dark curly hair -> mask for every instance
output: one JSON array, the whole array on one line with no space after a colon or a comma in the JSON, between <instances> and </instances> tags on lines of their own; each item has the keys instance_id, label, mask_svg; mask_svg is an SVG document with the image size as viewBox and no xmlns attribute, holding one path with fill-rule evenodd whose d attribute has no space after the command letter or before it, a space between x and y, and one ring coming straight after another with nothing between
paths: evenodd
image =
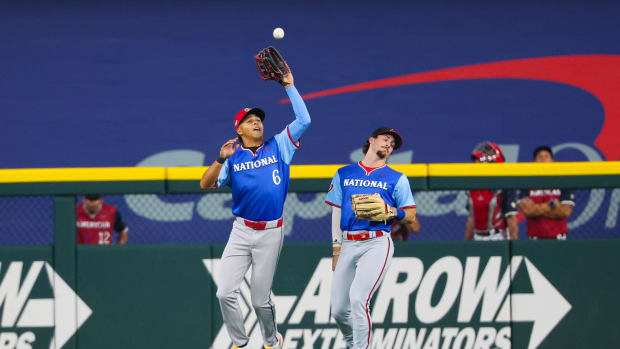
<instances>
[{"instance_id":1,"label":"dark curly hair","mask_svg":"<svg viewBox=\"0 0 620 349\"><path fill-rule=\"evenodd\" d=\"M367 139L365 143L363 146L362 150L364 154L366 154L369 148L370 144L370 143Z\"/></svg>"}]
</instances>

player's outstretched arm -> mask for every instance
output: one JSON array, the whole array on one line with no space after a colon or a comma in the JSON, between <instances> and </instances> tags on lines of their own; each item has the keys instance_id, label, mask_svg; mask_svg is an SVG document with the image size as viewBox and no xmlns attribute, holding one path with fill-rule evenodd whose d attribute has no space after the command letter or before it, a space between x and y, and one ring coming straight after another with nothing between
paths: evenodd
<instances>
[{"instance_id":1,"label":"player's outstretched arm","mask_svg":"<svg viewBox=\"0 0 620 349\"><path fill-rule=\"evenodd\" d=\"M283 79L291 83L290 85L286 85L286 91L292 105L295 116L295 120L287 127L290 133L290 137L296 142L300 139L305 130L310 126L311 120L309 113L302 98L294 85L294 79L292 73L288 73Z\"/></svg>"},{"instance_id":2,"label":"player's outstretched arm","mask_svg":"<svg viewBox=\"0 0 620 349\"><path fill-rule=\"evenodd\" d=\"M200 182L200 187L203 189L210 189L214 188L217 182L218 177L223 165L223 161L233 155L235 151L239 146L239 144L235 144L238 138L234 138L229 140L221 147L218 160L214 161L204 173Z\"/></svg>"}]
</instances>

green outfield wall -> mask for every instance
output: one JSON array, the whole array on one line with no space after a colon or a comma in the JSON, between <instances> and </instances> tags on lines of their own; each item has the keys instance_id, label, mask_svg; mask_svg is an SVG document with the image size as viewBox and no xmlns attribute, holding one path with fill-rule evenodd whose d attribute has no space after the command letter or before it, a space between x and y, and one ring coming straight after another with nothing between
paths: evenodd
<instances>
[{"instance_id":1,"label":"green outfield wall","mask_svg":"<svg viewBox=\"0 0 620 349\"><path fill-rule=\"evenodd\" d=\"M374 296L371 314L374 329L373 348L605 348L620 342L618 330L620 302L617 295L620 290L620 276L615 270L620 263L620 242L615 240L587 241L446 242L396 243L394 258L382 284ZM53 248L47 247L0 247L0 287L2 344L15 339L14 348L49 348L53 339L61 345L52 348L229 348L230 343L222 323L215 294L219 272L219 259L224 245L197 245L79 246L73 262L75 285L67 286L71 276L57 271ZM330 316L331 262L329 244L289 244L284 246L273 288L280 331L285 335L285 348L345 348ZM251 311L247 278L241 286L240 302L254 349L261 347L260 330Z\"/></svg>"},{"instance_id":2,"label":"green outfield wall","mask_svg":"<svg viewBox=\"0 0 620 349\"><path fill-rule=\"evenodd\" d=\"M79 246L75 244L75 195L89 192L114 193L198 193L198 181L205 167L181 168L36 169L0 170L0 196L53 195L54 245L44 246L0 246L0 348L41 348L93 349L102 348L229 348L231 344L223 327L215 294L219 277L219 261L223 244L169 245ZM393 262L374 298L371 314L374 331L372 348L528 348L607 348L619 346L620 275L615 271L620 262L620 240L572 240L566 241L450 242L422 242L396 243ZM285 244L272 290L280 330L285 336L285 348L345 348L343 341L330 317L331 261L329 244ZM520 188L534 187L601 188L620 187L620 164L612 162L591 163L517 164L438 164L396 165L417 190L466 189L491 186ZM324 191L339 165L300 165L291 167L291 188L300 191ZM247 280L241 285L240 300L251 342L250 348L262 348L260 333L250 305Z\"/></svg>"}]
</instances>

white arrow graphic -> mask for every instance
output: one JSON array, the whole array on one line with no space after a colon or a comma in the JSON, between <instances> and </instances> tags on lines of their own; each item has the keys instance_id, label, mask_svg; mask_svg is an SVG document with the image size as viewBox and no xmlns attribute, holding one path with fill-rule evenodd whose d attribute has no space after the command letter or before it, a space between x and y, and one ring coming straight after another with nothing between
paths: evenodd
<instances>
[{"instance_id":1,"label":"white arrow graphic","mask_svg":"<svg viewBox=\"0 0 620 349\"><path fill-rule=\"evenodd\" d=\"M538 347L546 337L572 308L570 304L544 276L533 264L527 257L522 257L525 262L533 292L529 294L513 294L506 299L497 317L496 321L509 321L510 317L516 322L534 322L530 339L528 349L534 349ZM518 267L518 262L516 266L513 264L512 275L513 279ZM512 316L510 316L510 310L512 310Z\"/></svg>"},{"instance_id":2,"label":"white arrow graphic","mask_svg":"<svg viewBox=\"0 0 620 349\"><path fill-rule=\"evenodd\" d=\"M244 318L244 324L249 337L248 348L255 348L263 345L263 340L256 316L252 308L250 294L249 280L251 280L251 267L246 274L240 288L239 302ZM278 323L282 323L295 303L297 296L275 296L272 291L271 297L276 306L276 318ZM233 346L225 326L222 326L212 344L211 349L218 348L229 348ZM203 259L203 263L217 285L220 279L220 259Z\"/></svg>"},{"instance_id":3,"label":"white arrow graphic","mask_svg":"<svg viewBox=\"0 0 620 349\"><path fill-rule=\"evenodd\" d=\"M54 295L54 299L31 299L26 304L23 312L17 324L17 327L54 327L54 332L49 349L60 349L73 335L90 316L93 312L83 301L66 283L53 269L46 261L45 267Z\"/></svg>"}]
</instances>

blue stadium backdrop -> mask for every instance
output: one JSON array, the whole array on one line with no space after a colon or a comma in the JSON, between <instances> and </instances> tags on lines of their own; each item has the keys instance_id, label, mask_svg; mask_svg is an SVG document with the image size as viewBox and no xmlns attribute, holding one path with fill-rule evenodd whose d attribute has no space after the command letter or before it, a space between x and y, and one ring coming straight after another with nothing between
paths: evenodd
<instances>
[{"instance_id":1,"label":"blue stadium backdrop","mask_svg":"<svg viewBox=\"0 0 620 349\"><path fill-rule=\"evenodd\" d=\"M294 118L280 86L259 79L252 56L267 44L277 46L291 65L299 91L305 96L313 121L293 162L297 164L346 163L360 159L362 144L373 129L382 124L398 129L406 143L392 158L398 163L467 162L473 145L488 138L502 145L510 161L531 161L531 151L540 144L552 145L559 161L620 160L620 56L620 32L617 19L620 7L618 1L557 1L460 1L218 2L214 1L84 2L1 2L0 7L0 39L4 45L0 61L0 168L123 166L199 166L212 162L222 142L234 136L232 122L235 112L246 106L258 106L266 110L266 137L278 132ZM583 193L573 219L577 219L588 202L594 210L580 219L603 231L618 232L610 190L595 200ZM200 211L200 196L159 199L193 203L182 224L194 229L208 226L222 232L210 237L223 242L231 221L218 213ZM129 219L151 225L150 233L132 241L185 241L168 235L176 221L158 222L139 212L132 203L141 198L110 198L126 212ZM327 223L327 212L317 208L314 215L288 218L299 226ZM462 213L453 207L436 216L419 208L431 225L434 219L463 221ZM300 204L322 201L315 194L294 196ZM449 195L425 199L441 204L459 201ZM275 26L285 29L285 39L276 40L270 35ZM288 239L296 242L294 229Z\"/></svg>"}]
</instances>

